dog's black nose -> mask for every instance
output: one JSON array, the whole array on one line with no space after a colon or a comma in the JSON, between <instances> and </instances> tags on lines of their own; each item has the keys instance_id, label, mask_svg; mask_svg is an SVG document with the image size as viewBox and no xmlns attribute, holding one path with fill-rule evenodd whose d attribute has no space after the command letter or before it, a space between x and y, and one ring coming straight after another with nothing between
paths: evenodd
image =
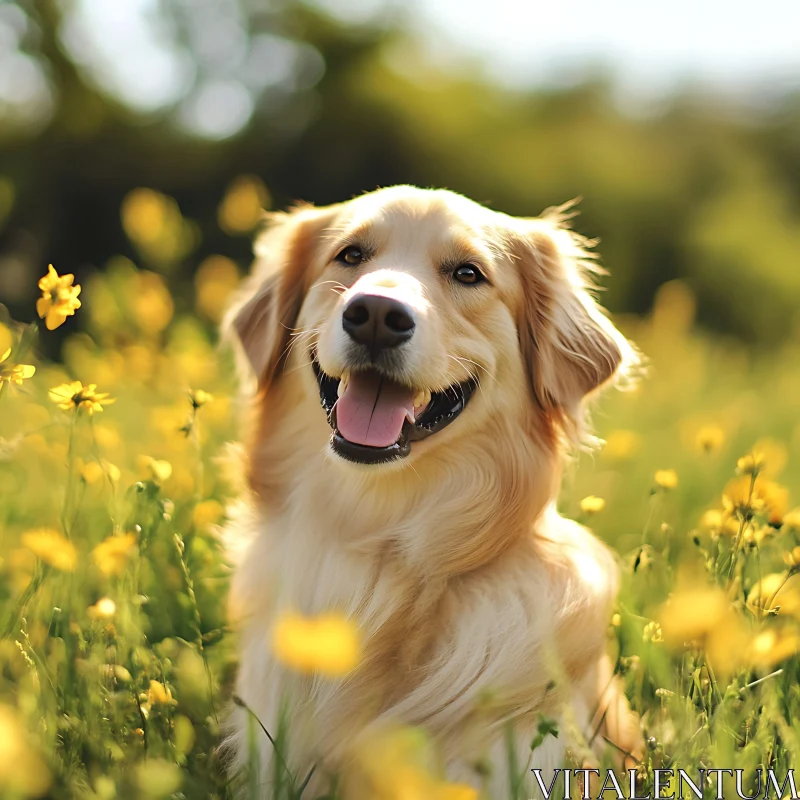
<instances>
[{"instance_id":1,"label":"dog's black nose","mask_svg":"<svg viewBox=\"0 0 800 800\"><path fill-rule=\"evenodd\" d=\"M414 315L412 309L400 301L380 295L366 294L359 294L349 300L343 311L342 318L343 328L353 340L368 347L373 355L383 349L393 348L409 340L413 335L415 327Z\"/></svg>"}]
</instances>

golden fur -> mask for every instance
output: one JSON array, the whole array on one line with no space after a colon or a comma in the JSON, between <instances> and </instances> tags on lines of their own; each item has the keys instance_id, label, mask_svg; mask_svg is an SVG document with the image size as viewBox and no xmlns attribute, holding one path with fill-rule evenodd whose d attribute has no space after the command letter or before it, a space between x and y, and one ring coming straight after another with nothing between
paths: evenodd
<instances>
[{"instance_id":1,"label":"golden fur","mask_svg":"<svg viewBox=\"0 0 800 800\"><path fill-rule=\"evenodd\" d=\"M319 789L330 772L352 770L353 743L389 721L427 726L443 749L448 777L480 786L473 764L488 757L493 762L492 797L502 798L507 784L504 734L511 722L523 766L541 712L561 720L561 734L536 751L536 765L548 769L563 766L567 745L581 762L613 741L618 752L638 749L638 729L613 678L606 654L606 631L619 577L613 554L585 528L558 515L554 506L565 448L582 437L585 398L633 361L633 350L602 313L589 293L591 268L585 241L568 230L559 210L537 219L514 218L489 210L449 191L387 188L329 208L302 207L270 218L267 231L257 240L254 271L226 320L227 334L238 342L257 386L247 403L251 416L247 440L249 491L226 530L236 565L230 608L242 631L237 692L266 726L275 730L282 698L290 702L290 762L302 774L315 764ZM390 465L364 466L343 461L329 449L330 432L309 360L313 349L326 373L338 377L343 371L341 309L349 295L366 287L401 299L415 309L420 320L405 370L409 385L438 389L476 376L480 385L465 412L446 429L413 445L410 456ZM293 674L274 661L269 645L270 625L285 608L313 614L337 609L356 620L364 635L365 661L351 676L336 681ZM455 285L440 265L478 262L490 282L478 288ZM240 763L247 759L247 714L239 708L233 714L230 743ZM351 269L333 260L342 247L354 242L374 248L370 262ZM262 766L273 757L268 741L259 746ZM363 790L350 790L353 797L371 796Z\"/></svg>"}]
</instances>

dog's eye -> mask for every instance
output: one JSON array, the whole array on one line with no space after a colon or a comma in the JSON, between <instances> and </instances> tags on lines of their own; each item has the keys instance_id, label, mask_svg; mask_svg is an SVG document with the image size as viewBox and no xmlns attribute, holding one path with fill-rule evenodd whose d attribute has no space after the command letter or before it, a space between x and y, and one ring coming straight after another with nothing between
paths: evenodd
<instances>
[{"instance_id":1,"label":"dog's eye","mask_svg":"<svg viewBox=\"0 0 800 800\"><path fill-rule=\"evenodd\" d=\"M351 245L344 248L334 259L349 266L356 266L362 263L365 259L365 255L361 248L355 245Z\"/></svg>"},{"instance_id":2,"label":"dog's eye","mask_svg":"<svg viewBox=\"0 0 800 800\"><path fill-rule=\"evenodd\" d=\"M473 264L468 263L457 266L453 273L453 277L458 281L465 284L476 284L486 279L478 268Z\"/></svg>"}]
</instances>

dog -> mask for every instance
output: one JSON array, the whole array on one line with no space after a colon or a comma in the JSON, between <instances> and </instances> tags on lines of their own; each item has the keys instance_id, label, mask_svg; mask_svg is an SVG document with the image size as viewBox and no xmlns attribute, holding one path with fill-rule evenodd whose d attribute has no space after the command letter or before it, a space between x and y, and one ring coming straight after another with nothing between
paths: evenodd
<instances>
[{"instance_id":1,"label":"dog","mask_svg":"<svg viewBox=\"0 0 800 800\"><path fill-rule=\"evenodd\" d=\"M630 768L640 748L639 730L606 656L608 624L618 585L618 565L610 550L584 527L559 515L555 506L565 456L586 437L586 400L636 364L636 351L593 300L591 244L570 230L565 206L534 218L515 218L489 209L453 192L396 185L329 207L300 206L271 216L256 243L254 269L223 322L224 335L235 342L252 386L245 403L247 494L232 513L227 532L234 565L230 610L240 629L240 661L229 745L239 767L251 756L253 714L273 733L283 712L290 722L283 754L300 776L314 768L311 797L325 790L330 775L357 771L353 748L389 724L422 726L439 746L448 779L488 789L491 799L508 796L509 729L517 763L525 767L542 716L557 720L559 736L548 736L532 757L544 775L566 764L597 763L609 747ZM275 659L270 647L269 628L288 609L311 615L336 610L356 622L363 638L363 662L343 680L294 674ZM256 741L265 787L274 750L265 736ZM367 789L345 791L345 797L375 797ZM537 785L528 773L525 797L533 796Z\"/></svg>"}]
</instances>

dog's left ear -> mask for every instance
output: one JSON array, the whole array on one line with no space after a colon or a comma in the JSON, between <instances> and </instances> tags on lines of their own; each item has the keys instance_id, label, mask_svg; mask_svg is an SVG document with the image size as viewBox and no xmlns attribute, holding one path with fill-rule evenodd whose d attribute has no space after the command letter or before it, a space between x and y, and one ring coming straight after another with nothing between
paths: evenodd
<instances>
[{"instance_id":1,"label":"dog's left ear","mask_svg":"<svg viewBox=\"0 0 800 800\"><path fill-rule=\"evenodd\" d=\"M578 439L582 431L584 398L609 381L621 370L625 370L636 361L635 350L607 318L592 296L590 276L600 271L588 252L589 242L568 229L559 209L545 214L541 219L519 220L515 247L524 297L519 324L520 344L535 398L541 407L554 415L568 436Z\"/></svg>"},{"instance_id":2,"label":"dog's left ear","mask_svg":"<svg viewBox=\"0 0 800 800\"><path fill-rule=\"evenodd\" d=\"M282 212L267 215L265 228L257 238L254 249L256 257L252 272L223 320L222 327L223 340L235 340L250 372L255 374L260 389L267 388L280 369L286 355L302 302L309 287L310 265L322 233L337 213L338 206L315 208L309 205L301 205L286 213Z\"/></svg>"}]
</instances>

